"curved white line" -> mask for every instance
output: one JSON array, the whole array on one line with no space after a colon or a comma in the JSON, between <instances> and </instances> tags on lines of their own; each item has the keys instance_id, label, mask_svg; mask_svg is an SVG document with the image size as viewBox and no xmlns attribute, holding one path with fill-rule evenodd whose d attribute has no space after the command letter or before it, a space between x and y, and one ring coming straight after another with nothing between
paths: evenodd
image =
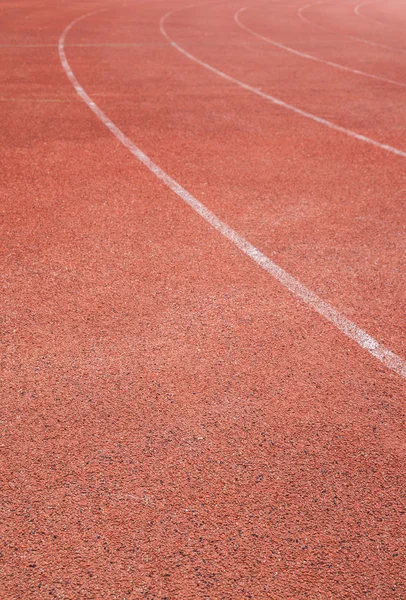
<instances>
[{"instance_id":1,"label":"curved white line","mask_svg":"<svg viewBox=\"0 0 406 600\"><path fill-rule=\"evenodd\" d=\"M326 4L326 2L322 2L310 3L298 9L297 16L304 22L320 29L334 33L338 33L333 30L310 20L303 15L303 12L307 9L317 5ZM382 48L399 53L406 54L406 50L386 45L350 35L340 34L347 38L369 45Z\"/></svg>"},{"instance_id":2,"label":"curved white line","mask_svg":"<svg viewBox=\"0 0 406 600\"><path fill-rule=\"evenodd\" d=\"M386 144L381 143L373 139L336 124L323 118L308 112L261 91L261 90L243 82L219 70L188 52L178 44L169 36L164 27L165 20L171 15L185 8L183 8L168 12L160 19L160 29L171 45L188 58L224 79L230 81L243 88L277 105L287 109L301 116L312 120L329 128L366 143L406 159L406 152Z\"/></svg>"},{"instance_id":3,"label":"curved white line","mask_svg":"<svg viewBox=\"0 0 406 600\"><path fill-rule=\"evenodd\" d=\"M259 39L264 41L298 56L325 64L329 66L333 67L359 75L374 79L398 86L406 87L406 83L399 82L368 73L355 69L330 61L325 60L310 54L304 53L262 35L251 29L242 23L239 19L239 15L243 12L247 10L247 7L239 9L235 14L234 17L235 22L241 27Z\"/></svg>"},{"instance_id":4,"label":"curved white line","mask_svg":"<svg viewBox=\"0 0 406 600\"><path fill-rule=\"evenodd\" d=\"M398 31L405 31L401 29L389 24L369 16L370 15L364 15L360 10L362 7L374 4L377 2L375 0L372 1L364 2L360 4L355 7L353 12L359 17L373 23L377 23L381 25L385 26L391 29L394 29Z\"/></svg>"},{"instance_id":5,"label":"curved white line","mask_svg":"<svg viewBox=\"0 0 406 600\"><path fill-rule=\"evenodd\" d=\"M306 23L324 30L326 30L326 28L325 27L306 18L303 13L305 10L313 6L315 6L319 4L323 4L325 2L317 2L315 3L310 3L305 5L297 10L297 15L302 21Z\"/></svg>"},{"instance_id":6,"label":"curved white line","mask_svg":"<svg viewBox=\"0 0 406 600\"><path fill-rule=\"evenodd\" d=\"M364 6L366 6L374 3L375 2L367 1L369 2L364 2L356 6L355 7L353 11L356 15L367 20L375 21L375 20L371 18L360 13L360 9ZM378 21L376 21L376 22L380 22Z\"/></svg>"},{"instance_id":7,"label":"curved white line","mask_svg":"<svg viewBox=\"0 0 406 600\"><path fill-rule=\"evenodd\" d=\"M208 223L243 252L247 256L292 293L303 301L336 327L345 335L401 377L406 378L406 362L394 353L383 346L375 339L303 285L291 275L275 263L219 218L156 164L118 128L90 97L78 81L67 60L64 47L67 34L72 27L81 20L102 11L96 11L82 16L70 23L65 29L60 37L58 46L60 59L63 69L77 93L98 118L125 147L147 168Z\"/></svg>"}]
</instances>

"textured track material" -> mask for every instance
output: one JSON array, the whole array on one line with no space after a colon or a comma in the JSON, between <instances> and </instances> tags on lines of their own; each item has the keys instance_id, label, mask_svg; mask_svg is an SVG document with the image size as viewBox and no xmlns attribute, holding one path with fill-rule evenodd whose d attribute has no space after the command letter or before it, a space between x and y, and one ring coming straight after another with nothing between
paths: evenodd
<instances>
[{"instance_id":1,"label":"textured track material","mask_svg":"<svg viewBox=\"0 0 406 600\"><path fill-rule=\"evenodd\" d=\"M350 0L310 6L302 13L322 27L313 26L297 17L303 2L188 4L179 0L119 4L111 1L35 2L7 2L0 7L3 86L0 94L2 249L1 515L2 529L0 596L1 600L83 599L338 600L344 599L405 600L405 380L346 336L257 265L187 205L124 146L77 95L58 58L58 40L68 24L75 22L64 40L64 53L74 76L100 111L161 170L239 235L335 310L405 361L405 159L305 118L215 74L219 71L285 103L406 152L404 89L380 78L405 83L405 54L382 47L406 48L399 28L406 18L401 0L362 5ZM159 23L167 12L165 31L178 47L212 67L211 71L182 54L161 33ZM322 60L314 61L271 44L261 36ZM233 16L244 7L239 19L251 32L239 27ZM349 71L332 67L328 61L348 66ZM350 69L370 73L378 78L361 76Z\"/></svg>"}]
</instances>

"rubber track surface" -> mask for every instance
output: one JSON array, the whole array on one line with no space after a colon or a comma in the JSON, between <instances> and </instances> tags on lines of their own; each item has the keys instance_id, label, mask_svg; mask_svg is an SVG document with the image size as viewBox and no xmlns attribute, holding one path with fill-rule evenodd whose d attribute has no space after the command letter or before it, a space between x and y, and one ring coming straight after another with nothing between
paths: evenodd
<instances>
[{"instance_id":1,"label":"rubber track surface","mask_svg":"<svg viewBox=\"0 0 406 600\"><path fill-rule=\"evenodd\" d=\"M161 34L159 23L166 12L165 31L176 44L211 67L296 107L387 145L406 151L405 88L306 59L259 39L237 24L233 15L246 6L239 19L252 31L305 53L406 84L405 3L399 0L366 4L354 13L359 0L343 0L309 6L298 16L305 0L189 4L181 0L120 3L110 0L8 0L1 5L0 177L2 230L1 537L0 599L8 600L77 599L373 600L405 600L405 380L348 338L241 253L130 154L77 95L57 56L59 36L72 21L91 12L68 31L64 48L72 71L95 104L155 163L223 221L316 294L405 361L405 159L352 138L278 106L222 78L186 57Z\"/></svg>"}]
</instances>

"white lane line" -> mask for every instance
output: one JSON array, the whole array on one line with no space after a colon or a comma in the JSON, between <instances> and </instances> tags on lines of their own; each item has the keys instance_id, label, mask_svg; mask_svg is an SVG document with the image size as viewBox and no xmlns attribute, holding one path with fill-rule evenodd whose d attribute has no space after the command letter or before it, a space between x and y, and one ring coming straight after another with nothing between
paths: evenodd
<instances>
[{"instance_id":1,"label":"white lane line","mask_svg":"<svg viewBox=\"0 0 406 600\"><path fill-rule=\"evenodd\" d=\"M375 3L373 2L367 1L369 2L364 2L356 6L355 7L353 12L358 16L367 20L369 20L374 21L379 23L379 21L375 21L375 19L373 19L360 13L360 9L364 6L365 6Z\"/></svg>"},{"instance_id":2,"label":"white lane line","mask_svg":"<svg viewBox=\"0 0 406 600\"><path fill-rule=\"evenodd\" d=\"M361 18L369 21L375 23L388 27L391 29L395 29L399 31L405 31L401 29L389 24L369 16L362 13L360 9L366 6L377 3L374 1L376 0L372 1L364 2L358 5L354 8L354 14Z\"/></svg>"},{"instance_id":3,"label":"white lane line","mask_svg":"<svg viewBox=\"0 0 406 600\"><path fill-rule=\"evenodd\" d=\"M309 20L308 18L303 15L304 11L314 6L325 3L323 2L317 2L315 3L310 3L305 5L297 10L297 15L302 21L315 27L317 27L321 29L325 30L327 29L323 26L319 24Z\"/></svg>"},{"instance_id":4,"label":"white lane line","mask_svg":"<svg viewBox=\"0 0 406 600\"><path fill-rule=\"evenodd\" d=\"M77 93L98 118L110 131L132 154L136 158L177 195L191 208L215 229L237 247L260 267L273 277L293 294L299 298L336 327L345 335L401 377L406 378L406 362L375 339L298 281L220 219L211 211L164 171L155 163L119 129L88 95L78 81L67 60L64 47L66 35L73 26L81 20L103 11L96 11L82 16L70 23L65 29L60 37L58 46L60 59L63 69Z\"/></svg>"},{"instance_id":5,"label":"white lane line","mask_svg":"<svg viewBox=\"0 0 406 600\"><path fill-rule=\"evenodd\" d=\"M330 61L325 60L310 54L301 52L291 47L264 36L251 29L241 22L239 18L241 13L247 10L247 7L239 9L235 14L234 17L235 22L241 27L259 39L264 41L298 56L304 58L323 63L329 66L333 67L359 75L378 80L401 87L406 87L406 83L402 83L355 69Z\"/></svg>"},{"instance_id":6,"label":"white lane line","mask_svg":"<svg viewBox=\"0 0 406 600\"><path fill-rule=\"evenodd\" d=\"M169 36L164 27L164 23L169 16L186 8L183 8L168 12L160 19L160 29L162 34L166 37L170 44L185 56L200 65L219 76L277 105L287 109L299 115L310 119L329 128L366 143L399 156L406 158L406 152L386 144L381 143L373 139L353 131L313 114L285 102L235 78L219 70L188 52L178 44Z\"/></svg>"},{"instance_id":7,"label":"white lane line","mask_svg":"<svg viewBox=\"0 0 406 600\"><path fill-rule=\"evenodd\" d=\"M406 54L406 50L386 45L376 42L368 40L358 37L350 35L340 34L333 30L308 19L308 18L304 16L303 12L308 9L314 6L322 5L327 3L323 1L321 2L310 3L298 9L297 16L303 21L308 24L326 31L340 35L342 35L347 38L369 45L382 48L399 53Z\"/></svg>"}]
</instances>

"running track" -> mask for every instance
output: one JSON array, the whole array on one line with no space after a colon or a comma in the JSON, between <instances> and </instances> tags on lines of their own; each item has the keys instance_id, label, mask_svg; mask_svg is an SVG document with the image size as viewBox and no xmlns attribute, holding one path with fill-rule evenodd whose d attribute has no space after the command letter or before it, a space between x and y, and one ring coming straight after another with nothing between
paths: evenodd
<instances>
[{"instance_id":1,"label":"running track","mask_svg":"<svg viewBox=\"0 0 406 600\"><path fill-rule=\"evenodd\" d=\"M54 1L8 0L0 4L1 112L2 383L1 424L2 485L0 599L263 599L405 599L405 324L406 6L403 0L368 2L345 0L305 5L305 0L246 2L242 0L191 4L178 0L118 3L111 0Z\"/></svg>"}]
</instances>

